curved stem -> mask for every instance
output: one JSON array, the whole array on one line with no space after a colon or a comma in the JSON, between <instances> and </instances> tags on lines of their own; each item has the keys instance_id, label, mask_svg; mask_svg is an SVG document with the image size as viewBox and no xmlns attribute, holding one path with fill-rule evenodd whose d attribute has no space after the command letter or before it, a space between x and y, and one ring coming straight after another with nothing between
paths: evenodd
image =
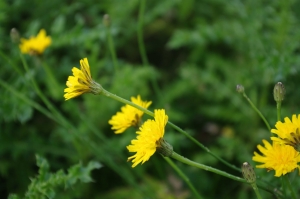
<instances>
[{"instance_id":1,"label":"curved stem","mask_svg":"<svg viewBox=\"0 0 300 199\"><path fill-rule=\"evenodd\" d=\"M264 122L270 132L271 128L269 124L266 119L262 114L256 107L248 97L245 92L243 92L243 96L244 96L251 106L259 115Z\"/></svg>"},{"instance_id":2,"label":"curved stem","mask_svg":"<svg viewBox=\"0 0 300 199\"><path fill-rule=\"evenodd\" d=\"M291 194L292 198L292 199L296 199L296 197L297 199L296 194L293 189L291 185L290 180L289 180L287 175L283 175L285 176L282 176L282 179L285 186L283 187L287 187Z\"/></svg>"},{"instance_id":3,"label":"curved stem","mask_svg":"<svg viewBox=\"0 0 300 199\"><path fill-rule=\"evenodd\" d=\"M166 157L163 158L169 163L169 164L177 173L186 183L192 191L196 197L196 198L200 199L204 198L203 197L199 195L199 194L193 185L190 181L188 177L184 174L170 158Z\"/></svg>"},{"instance_id":4,"label":"curved stem","mask_svg":"<svg viewBox=\"0 0 300 199\"><path fill-rule=\"evenodd\" d=\"M187 137L201 148L214 157L219 160L226 165L231 168L240 172L241 170L235 166L229 163L213 153L206 147L191 136L186 132L174 124L168 121L168 124L175 129ZM140 106L135 104L132 102L122 98L103 89L102 92L102 94L113 99L118 101L122 103L130 105L136 108L153 117L154 116L153 112L150 111Z\"/></svg>"},{"instance_id":5,"label":"curved stem","mask_svg":"<svg viewBox=\"0 0 300 199\"><path fill-rule=\"evenodd\" d=\"M171 158L173 158L179 161L188 165L192 166L208 171L218 174L236 181L244 183L248 183L245 179L235 176L220 170L213 168L209 166L204 165L190 160L180 155L175 152L173 152L171 156Z\"/></svg>"}]
</instances>

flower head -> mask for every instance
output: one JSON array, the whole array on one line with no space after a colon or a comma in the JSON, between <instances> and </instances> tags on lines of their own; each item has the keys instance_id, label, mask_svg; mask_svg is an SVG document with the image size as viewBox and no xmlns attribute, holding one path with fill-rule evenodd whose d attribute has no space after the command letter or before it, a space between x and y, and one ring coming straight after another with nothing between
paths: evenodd
<instances>
[{"instance_id":1,"label":"flower head","mask_svg":"<svg viewBox=\"0 0 300 199\"><path fill-rule=\"evenodd\" d=\"M41 55L44 51L51 43L51 37L47 36L46 35L46 31L43 29L41 29L36 37L30 37L30 39L27 39L21 38L19 47L22 53L24 54L37 55Z\"/></svg>"},{"instance_id":2,"label":"flower head","mask_svg":"<svg viewBox=\"0 0 300 199\"><path fill-rule=\"evenodd\" d=\"M297 168L300 170L300 167L298 166L298 162L300 162L300 154L292 147L288 145L284 145L277 142L273 142L272 146L268 141L264 140L263 139L264 146L258 145L257 147L262 154L263 155L261 155L254 151L254 155L252 159L257 162L264 163L260 165L255 166L258 168L265 168L268 170L275 170L275 175L276 177L280 177L280 176L293 171L293 170Z\"/></svg>"},{"instance_id":3,"label":"flower head","mask_svg":"<svg viewBox=\"0 0 300 199\"><path fill-rule=\"evenodd\" d=\"M165 110L163 109L159 109L161 110L155 110L154 113L154 120L148 120L142 125L137 133L138 134L137 138L131 141L131 145L127 146L127 149L131 152L136 152L136 154L128 158L128 161L132 160L133 164L132 167L134 167L141 163L143 164L146 160L147 162L151 156L155 153L157 148L160 147L160 140L163 138L165 130L165 126L168 120L168 116L165 114Z\"/></svg>"},{"instance_id":4,"label":"flower head","mask_svg":"<svg viewBox=\"0 0 300 199\"><path fill-rule=\"evenodd\" d=\"M284 118L284 122L278 121L275 126L276 128L277 129L272 129L271 132L278 135L278 137L271 137L272 140L284 144L290 145L294 147L297 151L300 151L300 115L299 113L298 117L294 114L292 117L292 121L287 117Z\"/></svg>"},{"instance_id":5,"label":"flower head","mask_svg":"<svg viewBox=\"0 0 300 199\"><path fill-rule=\"evenodd\" d=\"M143 117L144 112L139 110L138 109L128 104L122 107L121 108L121 112L119 112L110 119L108 123L111 125L116 134L122 133L128 128L132 126L134 126L138 127L140 123L141 119L142 115ZM146 109L150 106L152 102L150 101L142 101L142 100L139 94L135 99L135 97L131 97L131 101L135 104L140 106Z\"/></svg>"},{"instance_id":6,"label":"flower head","mask_svg":"<svg viewBox=\"0 0 300 199\"><path fill-rule=\"evenodd\" d=\"M64 96L66 100L76 97L84 93L89 93L98 94L102 91L102 87L92 79L90 71L90 67L87 58L85 58L80 60L81 69L79 70L78 68L74 67L72 68L73 76L69 76L67 81L66 84L68 88L65 88L64 91L65 92Z\"/></svg>"}]
</instances>

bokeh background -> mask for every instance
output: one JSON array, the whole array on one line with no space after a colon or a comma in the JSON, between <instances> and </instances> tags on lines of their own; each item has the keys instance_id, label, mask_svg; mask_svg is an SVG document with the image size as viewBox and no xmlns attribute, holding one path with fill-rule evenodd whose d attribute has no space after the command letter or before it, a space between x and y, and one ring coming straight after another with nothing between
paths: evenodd
<instances>
[{"instance_id":1,"label":"bokeh background","mask_svg":"<svg viewBox=\"0 0 300 199\"><path fill-rule=\"evenodd\" d=\"M0 86L0 196L5 199L11 192L23 196L30 182L30 178L37 175L36 153L48 159L52 172L62 169L66 170L71 166L80 162L84 164L91 160L99 161L104 167L95 170L91 173L94 183L80 183L69 189L60 188L56 189L56 198L92 198L96 199L135 198L194 198L189 188L160 155L156 154L147 162L132 169L131 163L126 161L129 154L126 147L135 136L135 129L131 128L122 135L115 135L107 121L124 105L105 97L87 94L68 101L63 99L63 88L73 66L79 67L79 60L85 57L89 60L93 78L107 90L127 99L140 94L142 98L153 102L149 109L165 108L170 120L205 145L214 153L239 167L245 160L255 165L251 159L257 144L261 144L262 139L269 139L270 135L263 122L246 101L235 89L237 84L242 84L248 96L266 117L272 127L276 121L276 105L272 94L275 83L279 81L284 82L286 94L282 109L282 117L299 113L300 25L300 2L295 0L263 0L201 0L147 1L144 15L143 36L149 63L148 67L142 62L137 36L139 10L141 1L135 0L68 1L8 0L0 2L0 21L1 79L21 94L44 107L47 108L29 83L30 78L35 78L44 94L80 133L79 137L30 105L5 88ZM254 198L255 196L249 185L239 183L229 179L176 162L189 178L201 195L205 198ZM191 159L229 172L240 177L241 174L225 166L197 146L181 134L167 126L165 137L177 152ZM18 44L11 42L10 33L11 28L17 28L21 37L28 38L38 33L40 29L45 29L52 39L52 44L41 57L24 56L31 71L25 72L20 58ZM117 56L119 68L115 70L109 49L107 31L111 32ZM255 169L258 175L262 175L264 180L276 185L280 180L273 178L274 173ZM46 63L54 75L57 85L48 79L44 67ZM109 14L110 18L109 30L103 23L103 14ZM152 80L158 83L159 93L154 89ZM273 197L268 193L261 191L262 195L267 198ZM80 136L89 142L84 143ZM144 116L144 120L151 117Z\"/></svg>"}]
</instances>

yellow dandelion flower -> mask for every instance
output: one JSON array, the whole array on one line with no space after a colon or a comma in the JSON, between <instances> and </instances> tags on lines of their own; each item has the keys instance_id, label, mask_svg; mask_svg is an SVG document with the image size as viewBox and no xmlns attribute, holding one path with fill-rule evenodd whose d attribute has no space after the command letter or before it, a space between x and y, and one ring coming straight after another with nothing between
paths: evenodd
<instances>
[{"instance_id":1,"label":"yellow dandelion flower","mask_svg":"<svg viewBox=\"0 0 300 199\"><path fill-rule=\"evenodd\" d=\"M288 145L284 145L280 144L277 142L273 142L272 146L268 141L264 140L263 139L264 146L258 145L257 147L261 153L263 155L261 155L254 151L254 155L252 159L253 160L257 162L264 163L260 165L255 166L258 168L265 168L268 170L275 170L275 176L278 177L287 173L291 172L296 168L300 169L299 165L298 167L298 162L300 162L300 154L292 147Z\"/></svg>"},{"instance_id":2,"label":"yellow dandelion flower","mask_svg":"<svg viewBox=\"0 0 300 199\"><path fill-rule=\"evenodd\" d=\"M272 129L271 132L278 135L278 137L272 137L270 138L274 141L276 141L282 144L285 144L293 146L297 151L300 151L300 115L299 113L298 117L294 114L292 117L292 121L287 117L284 118L284 122L278 121L275 126L276 128L277 129Z\"/></svg>"},{"instance_id":3,"label":"yellow dandelion flower","mask_svg":"<svg viewBox=\"0 0 300 199\"><path fill-rule=\"evenodd\" d=\"M73 76L69 76L67 81L66 84L68 88L64 88L65 95L64 93L65 100L69 100L70 99L78 96L84 93L89 93L98 94L102 91L102 87L92 79L90 71L90 67L87 58L85 58L80 60L81 69L79 69L75 67L72 68Z\"/></svg>"},{"instance_id":4,"label":"yellow dandelion flower","mask_svg":"<svg viewBox=\"0 0 300 199\"><path fill-rule=\"evenodd\" d=\"M36 37L32 37L29 39L27 39L21 38L19 47L22 53L24 54L37 55L41 55L44 51L51 43L51 37L47 36L46 35L46 31L43 29L41 29Z\"/></svg>"},{"instance_id":5,"label":"yellow dandelion flower","mask_svg":"<svg viewBox=\"0 0 300 199\"><path fill-rule=\"evenodd\" d=\"M128 161L132 160L133 164L132 167L136 167L139 163L143 164L146 160L147 162L151 156L155 153L157 148L160 147L159 144L160 140L163 138L165 130L165 126L168 120L168 116L165 114L165 110L163 109L159 109L161 110L154 110L154 120L149 119L142 125L137 133L138 134L137 138L131 141L131 145L127 146L127 149L131 152L136 152L136 154L128 158Z\"/></svg>"},{"instance_id":6,"label":"yellow dandelion flower","mask_svg":"<svg viewBox=\"0 0 300 199\"><path fill-rule=\"evenodd\" d=\"M116 135L117 134L122 133L128 128L132 126L139 126L141 119L142 115L143 117L144 112L137 109L127 104L126 106L121 107L121 112L117 112L117 114L113 116L112 117L108 122L112 126L112 130L115 130ZM142 101L142 100L139 94L135 99L135 97L131 97L131 101L135 104L136 104L146 109L150 106L152 102L150 101Z\"/></svg>"}]
</instances>

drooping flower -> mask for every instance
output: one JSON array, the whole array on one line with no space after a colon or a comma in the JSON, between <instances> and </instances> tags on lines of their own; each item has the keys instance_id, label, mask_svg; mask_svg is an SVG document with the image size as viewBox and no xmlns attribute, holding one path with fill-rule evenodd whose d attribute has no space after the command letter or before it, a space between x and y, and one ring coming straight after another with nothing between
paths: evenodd
<instances>
[{"instance_id":1,"label":"drooping flower","mask_svg":"<svg viewBox=\"0 0 300 199\"><path fill-rule=\"evenodd\" d=\"M51 37L47 36L46 35L46 31L43 29L41 29L36 37L31 37L28 39L21 38L19 47L22 53L24 54L37 55L41 55L44 51L51 43Z\"/></svg>"},{"instance_id":2,"label":"drooping flower","mask_svg":"<svg viewBox=\"0 0 300 199\"><path fill-rule=\"evenodd\" d=\"M127 149L131 152L136 152L136 154L128 158L128 161L132 160L133 164L132 167L136 167L139 163L143 164L144 162L149 160L149 159L156 151L160 146L160 142L163 138L165 130L165 126L168 120L168 116L165 114L165 110L164 109L160 109L158 110L154 110L154 120L149 119L142 125L137 133L138 134L137 138L131 141L131 145L127 146Z\"/></svg>"},{"instance_id":3,"label":"drooping flower","mask_svg":"<svg viewBox=\"0 0 300 199\"><path fill-rule=\"evenodd\" d=\"M138 127L141 121L141 117L143 116L144 112L137 109L138 108L133 107L130 105L126 104L125 106L121 107L121 112L117 112L117 114L113 116L112 117L108 122L112 126L112 130L115 130L116 135L117 134L122 133L128 128L132 126L134 126ZM131 97L131 101L135 104L140 106L146 109L150 106L152 102L150 101L142 101L142 100L139 94L135 99L135 97Z\"/></svg>"},{"instance_id":4,"label":"drooping flower","mask_svg":"<svg viewBox=\"0 0 300 199\"><path fill-rule=\"evenodd\" d=\"M297 168L300 170L300 166L299 168L298 164L300 161L300 155L292 146L281 144L277 142L273 142L272 146L268 141L264 140L263 139L264 146L258 145L257 147L261 153L261 155L254 151L254 155L252 159L253 160L257 162L264 163L260 165L255 166L258 168L265 168L268 170L275 170L275 175L276 177L280 177L280 176L293 171L293 170Z\"/></svg>"},{"instance_id":5,"label":"drooping flower","mask_svg":"<svg viewBox=\"0 0 300 199\"><path fill-rule=\"evenodd\" d=\"M67 81L66 84L68 88L64 88L65 95L64 93L65 100L69 100L70 99L78 96L84 93L89 93L98 94L102 91L102 87L92 79L90 71L90 67L87 58L85 58L80 60L81 69L79 69L75 67L72 68L73 76L69 76Z\"/></svg>"},{"instance_id":6,"label":"drooping flower","mask_svg":"<svg viewBox=\"0 0 300 199\"><path fill-rule=\"evenodd\" d=\"M284 118L284 122L278 121L275 126L276 128L277 129L272 129L271 132L278 135L278 137L271 137L272 140L284 144L290 145L294 147L297 151L300 151L300 115L299 113L298 117L294 114L292 117L292 121L287 117Z\"/></svg>"}]
</instances>

